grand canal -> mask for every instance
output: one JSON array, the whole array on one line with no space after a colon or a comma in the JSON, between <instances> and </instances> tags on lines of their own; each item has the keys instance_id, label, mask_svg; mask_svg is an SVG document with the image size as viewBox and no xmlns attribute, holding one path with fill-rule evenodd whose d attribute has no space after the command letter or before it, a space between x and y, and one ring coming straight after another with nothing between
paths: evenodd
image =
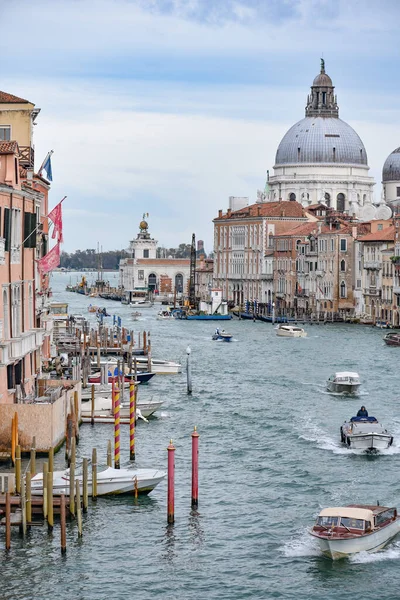
<instances>
[{"instance_id":1,"label":"grand canal","mask_svg":"<svg viewBox=\"0 0 400 600\"><path fill-rule=\"evenodd\" d=\"M227 344L210 341L215 325L205 322L157 322L155 309L149 309L141 321L131 323L129 306L103 301L110 313L122 316L124 326L151 331L153 357L185 361L188 344L192 351L193 396L187 396L185 375L154 377L154 382L141 391L142 397L157 396L165 402L160 414L148 424L139 421L137 429L137 465L166 468L167 446L171 437L176 447L176 523L172 528L166 525L166 482L136 505L133 498L99 500L85 516L83 541L78 541L76 527L68 524L68 547L65 559L59 552L59 529L56 525L51 543L44 528L34 528L24 543L13 533L11 553L1 555L1 597L9 599L103 599L144 598L217 600L287 598L326 600L347 597L355 599L398 598L400 582L400 540L376 555L362 555L333 563L322 557L307 532L321 507L354 503L376 503L400 506L400 417L398 409L398 371L399 349L384 346L382 330L370 327L341 325L307 326L307 339L278 339L271 324L233 320L225 327L234 334L235 342ZM339 426L363 405L391 429L396 439L391 450L372 458L349 451L340 445ZM363 383L361 398L351 399L330 395L324 391L324 381L336 370L358 370ZM78 456L89 456L94 446L105 463L107 439L113 437L110 425L82 425ZM190 511L191 432L196 424L200 434L200 480L198 513ZM70 275L53 275L54 300L68 300L71 312L86 314L90 299L63 291ZM125 425L122 434L122 466L129 463L128 431ZM58 466L63 466L63 451L57 457Z\"/></svg>"}]
</instances>

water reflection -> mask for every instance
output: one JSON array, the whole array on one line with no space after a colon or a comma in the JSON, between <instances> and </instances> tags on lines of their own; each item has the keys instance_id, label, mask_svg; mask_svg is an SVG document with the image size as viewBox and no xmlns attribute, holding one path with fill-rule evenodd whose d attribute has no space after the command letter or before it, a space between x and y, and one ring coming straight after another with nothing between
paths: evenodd
<instances>
[{"instance_id":1,"label":"water reflection","mask_svg":"<svg viewBox=\"0 0 400 600\"><path fill-rule=\"evenodd\" d=\"M196 508L190 511L188 522L190 536L190 540L193 544L193 545L197 547L201 546L204 542L204 531L202 527L201 520L201 515Z\"/></svg>"},{"instance_id":2,"label":"water reflection","mask_svg":"<svg viewBox=\"0 0 400 600\"><path fill-rule=\"evenodd\" d=\"M166 562L171 563L177 558L177 554L175 544L176 546L176 540L174 524L168 524L165 529L164 544L164 552L162 553L162 557Z\"/></svg>"}]
</instances>

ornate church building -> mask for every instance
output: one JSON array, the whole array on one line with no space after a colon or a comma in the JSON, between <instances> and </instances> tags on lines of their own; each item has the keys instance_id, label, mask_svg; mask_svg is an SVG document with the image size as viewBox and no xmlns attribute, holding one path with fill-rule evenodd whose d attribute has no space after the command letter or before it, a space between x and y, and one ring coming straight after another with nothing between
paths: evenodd
<instances>
[{"instance_id":1,"label":"ornate church building","mask_svg":"<svg viewBox=\"0 0 400 600\"><path fill-rule=\"evenodd\" d=\"M258 194L258 201L297 201L305 207L321 203L333 209L356 217L361 220L368 220L376 218L387 218L391 214L377 215L377 209L373 202L373 193L374 179L370 177L366 150L361 139L351 126L339 118L339 107L331 78L326 74L324 62L321 58L321 68L311 87L311 91L307 98L305 117L292 126L284 136L277 149L273 175L269 179L266 191Z\"/></svg>"}]
</instances>

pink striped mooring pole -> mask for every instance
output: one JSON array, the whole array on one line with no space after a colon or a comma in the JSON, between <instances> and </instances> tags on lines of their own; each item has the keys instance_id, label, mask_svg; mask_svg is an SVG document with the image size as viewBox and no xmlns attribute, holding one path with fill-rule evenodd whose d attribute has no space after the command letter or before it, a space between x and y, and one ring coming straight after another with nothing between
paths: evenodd
<instances>
[{"instance_id":1,"label":"pink striped mooring pole","mask_svg":"<svg viewBox=\"0 0 400 600\"><path fill-rule=\"evenodd\" d=\"M199 434L195 425L193 433L191 434L192 438L192 486L191 503L192 507L198 507L198 469L199 447Z\"/></svg>"},{"instance_id":2,"label":"pink striped mooring pole","mask_svg":"<svg viewBox=\"0 0 400 600\"><path fill-rule=\"evenodd\" d=\"M168 504L167 511L168 511L167 520L170 524L174 523L174 457L175 447L174 447L171 438L168 448L168 480L167 503Z\"/></svg>"},{"instance_id":3,"label":"pink striped mooring pole","mask_svg":"<svg viewBox=\"0 0 400 600\"><path fill-rule=\"evenodd\" d=\"M136 386L133 382L130 385L130 460L135 460L135 431L136 409Z\"/></svg>"},{"instance_id":4,"label":"pink striped mooring pole","mask_svg":"<svg viewBox=\"0 0 400 600\"><path fill-rule=\"evenodd\" d=\"M114 403L114 469L120 469L120 394L118 385L115 390L114 400L113 405Z\"/></svg>"}]
</instances>

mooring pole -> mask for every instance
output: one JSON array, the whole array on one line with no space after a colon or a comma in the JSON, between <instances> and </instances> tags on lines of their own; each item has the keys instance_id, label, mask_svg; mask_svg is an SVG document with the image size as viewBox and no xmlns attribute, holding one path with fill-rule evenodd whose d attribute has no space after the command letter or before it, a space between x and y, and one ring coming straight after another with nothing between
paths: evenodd
<instances>
[{"instance_id":1,"label":"mooring pole","mask_svg":"<svg viewBox=\"0 0 400 600\"><path fill-rule=\"evenodd\" d=\"M191 363L190 359L191 351L190 347L188 346L186 351L187 353L187 392L189 395L192 394L192 387L191 368Z\"/></svg>"},{"instance_id":2,"label":"mooring pole","mask_svg":"<svg viewBox=\"0 0 400 600\"><path fill-rule=\"evenodd\" d=\"M135 416L136 394L136 389L135 391L136 386L134 383L130 383L130 392L129 390L130 396L130 460L135 460Z\"/></svg>"},{"instance_id":3,"label":"mooring pole","mask_svg":"<svg viewBox=\"0 0 400 600\"><path fill-rule=\"evenodd\" d=\"M167 501L168 506L167 509L167 520L170 524L174 523L174 459L175 447L174 447L171 438L168 448L168 478Z\"/></svg>"},{"instance_id":4,"label":"mooring pole","mask_svg":"<svg viewBox=\"0 0 400 600\"><path fill-rule=\"evenodd\" d=\"M114 406L114 469L120 469L120 394L119 389L117 386L116 388ZM121 384L124 385L124 383Z\"/></svg>"},{"instance_id":5,"label":"mooring pole","mask_svg":"<svg viewBox=\"0 0 400 600\"><path fill-rule=\"evenodd\" d=\"M192 494L191 503L192 507L198 507L198 469L199 447L199 435L195 426L193 431L191 435L192 439Z\"/></svg>"}]
</instances>

